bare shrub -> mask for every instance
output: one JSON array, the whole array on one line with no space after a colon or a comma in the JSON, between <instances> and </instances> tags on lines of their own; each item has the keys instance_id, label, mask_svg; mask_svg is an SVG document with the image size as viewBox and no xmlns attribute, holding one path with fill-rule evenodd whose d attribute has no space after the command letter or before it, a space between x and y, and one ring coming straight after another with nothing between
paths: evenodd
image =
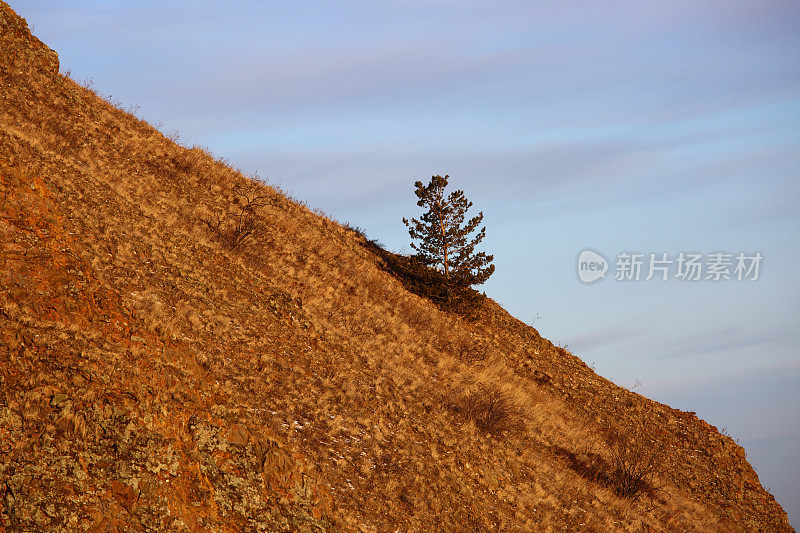
<instances>
[{"instance_id":1,"label":"bare shrub","mask_svg":"<svg viewBox=\"0 0 800 533\"><path fill-rule=\"evenodd\" d=\"M632 431L621 434L610 443L610 460L608 478L613 489L619 496L635 500L642 496L656 492L655 479L658 474L661 462L661 454L657 445L653 442L649 441L637 432Z\"/></svg>"},{"instance_id":2,"label":"bare shrub","mask_svg":"<svg viewBox=\"0 0 800 533\"><path fill-rule=\"evenodd\" d=\"M478 429L487 433L495 435L511 430L522 428L521 418L518 410L503 392L482 385L477 389L460 397L449 406L451 410L464 419L473 422Z\"/></svg>"},{"instance_id":3,"label":"bare shrub","mask_svg":"<svg viewBox=\"0 0 800 533\"><path fill-rule=\"evenodd\" d=\"M233 187L222 187L233 196L232 203L224 213L214 218L209 217L202 220L208 228L225 246L235 250L250 241L256 240L266 233L267 227L264 217L259 211L269 203L270 197L257 187L251 186L234 185Z\"/></svg>"}]
</instances>

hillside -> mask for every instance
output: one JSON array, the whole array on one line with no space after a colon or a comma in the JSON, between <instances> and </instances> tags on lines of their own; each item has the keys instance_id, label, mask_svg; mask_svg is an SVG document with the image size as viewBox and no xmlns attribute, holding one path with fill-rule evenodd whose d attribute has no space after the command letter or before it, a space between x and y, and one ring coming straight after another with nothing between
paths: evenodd
<instances>
[{"instance_id":1,"label":"hillside","mask_svg":"<svg viewBox=\"0 0 800 533\"><path fill-rule=\"evenodd\" d=\"M409 530L608 531L791 531L786 514L760 484L741 447L693 414L678 411L614 385L488 299L474 322L456 318L410 292L384 268L380 255L362 236L263 183L249 179L200 148L187 149L58 72L58 55L31 35L24 20L0 2L0 531L265 531L286 530L405 531ZM655 476L632 497L627 496L614 457L630 465L656 460ZM233 225L244 216L252 223L253 235L237 243Z\"/></svg>"}]
</instances>

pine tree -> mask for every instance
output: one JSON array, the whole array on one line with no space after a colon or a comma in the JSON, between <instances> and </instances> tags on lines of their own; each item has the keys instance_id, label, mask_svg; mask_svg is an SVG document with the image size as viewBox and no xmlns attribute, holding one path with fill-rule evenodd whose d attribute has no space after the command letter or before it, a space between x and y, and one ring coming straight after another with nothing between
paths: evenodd
<instances>
[{"instance_id":1,"label":"pine tree","mask_svg":"<svg viewBox=\"0 0 800 533\"><path fill-rule=\"evenodd\" d=\"M483 219L483 212L465 222L467 212L474 204L465 198L463 190L456 190L446 195L449 176L434 175L426 186L420 181L415 182L415 193L418 198L417 205L427 210L420 218L403 219L404 224L408 227L411 238L420 242L410 244L417 253L416 257L422 264L435 269L442 274L447 303L466 294L471 286L484 283L493 274L495 267L491 263L494 257L483 252L475 253L475 249L485 236L485 226L473 235Z\"/></svg>"}]
</instances>

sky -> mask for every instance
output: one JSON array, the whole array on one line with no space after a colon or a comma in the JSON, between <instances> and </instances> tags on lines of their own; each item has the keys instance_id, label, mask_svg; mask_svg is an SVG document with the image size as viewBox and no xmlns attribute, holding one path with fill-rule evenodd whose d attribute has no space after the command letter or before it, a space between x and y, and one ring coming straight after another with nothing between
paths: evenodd
<instances>
[{"instance_id":1,"label":"sky","mask_svg":"<svg viewBox=\"0 0 800 533\"><path fill-rule=\"evenodd\" d=\"M410 252L409 238L401 217L418 216L412 183L445 173L485 215L484 249L495 256L496 273L482 288L512 313L558 344L566 347L615 383L706 419L741 442L760 477L800 528L800 286L798 282L800 219L800 7L797 1L681 0L665 2L348 1L137 2L28 0L9 3L28 20L36 35L59 53L62 70L189 145L201 145L250 175L264 179L341 221L360 227L394 251ZM679 280L673 262L668 280L643 279L615 280L622 252L663 255L729 253L762 254L758 280ZM588 284L579 279L577 258L586 248L601 254L609 265L605 277Z\"/></svg>"}]
</instances>

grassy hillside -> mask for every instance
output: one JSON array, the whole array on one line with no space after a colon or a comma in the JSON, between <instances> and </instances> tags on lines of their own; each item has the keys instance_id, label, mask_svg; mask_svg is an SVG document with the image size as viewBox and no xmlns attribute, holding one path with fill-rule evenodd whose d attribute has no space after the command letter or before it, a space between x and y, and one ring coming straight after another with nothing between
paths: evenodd
<instances>
[{"instance_id":1,"label":"grassy hillside","mask_svg":"<svg viewBox=\"0 0 800 533\"><path fill-rule=\"evenodd\" d=\"M615 386L488 300L472 322L445 313L409 291L383 267L382 255L356 233L265 184L252 181L199 148L186 149L58 72L58 55L30 35L24 21L0 1L0 530L109 531L439 530L598 531L791 531L784 511L761 486L741 447L702 420ZM626 468L656 467L640 484L625 477ZM241 237L243 219L251 232Z\"/></svg>"}]
</instances>

